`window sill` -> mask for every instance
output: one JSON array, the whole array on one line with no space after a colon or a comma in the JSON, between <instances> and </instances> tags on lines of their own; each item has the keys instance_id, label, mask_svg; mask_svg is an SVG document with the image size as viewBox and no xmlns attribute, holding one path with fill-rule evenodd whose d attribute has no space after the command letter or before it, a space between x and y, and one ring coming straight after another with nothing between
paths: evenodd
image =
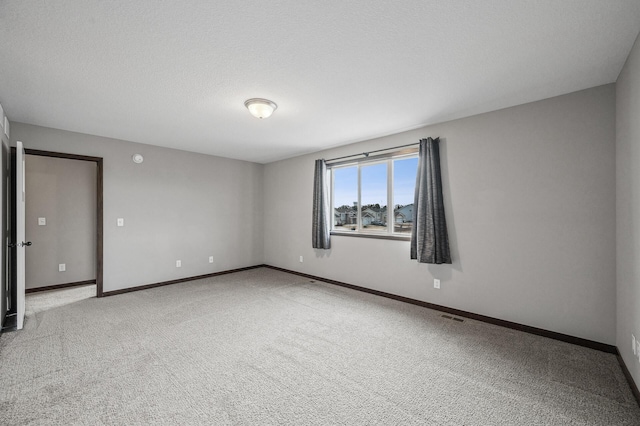
<instances>
[{"instance_id":1,"label":"window sill","mask_svg":"<svg viewBox=\"0 0 640 426\"><path fill-rule=\"evenodd\" d=\"M372 233L370 234L366 233L347 232L331 231L330 234L332 236L342 236L364 238L384 239L388 240L409 241L411 240L410 234L406 236L400 235L376 234Z\"/></svg>"}]
</instances>

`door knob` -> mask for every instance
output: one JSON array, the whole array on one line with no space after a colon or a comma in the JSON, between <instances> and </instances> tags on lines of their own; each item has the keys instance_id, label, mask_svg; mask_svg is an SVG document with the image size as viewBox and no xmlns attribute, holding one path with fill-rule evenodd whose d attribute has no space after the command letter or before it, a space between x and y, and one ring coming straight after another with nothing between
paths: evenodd
<instances>
[{"instance_id":1,"label":"door knob","mask_svg":"<svg viewBox=\"0 0 640 426\"><path fill-rule=\"evenodd\" d=\"M32 244L33 243L29 241L27 242L23 242L19 244L19 245L23 247L27 246L31 246Z\"/></svg>"}]
</instances>

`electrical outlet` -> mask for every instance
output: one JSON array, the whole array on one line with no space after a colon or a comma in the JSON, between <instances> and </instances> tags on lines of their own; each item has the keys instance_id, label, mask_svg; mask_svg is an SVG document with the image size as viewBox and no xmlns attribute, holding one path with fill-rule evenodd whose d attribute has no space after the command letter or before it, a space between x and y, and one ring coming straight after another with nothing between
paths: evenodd
<instances>
[{"instance_id":1,"label":"electrical outlet","mask_svg":"<svg viewBox=\"0 0 640 426\"><path fill-rule=\"evenodd\" d=\"M44 217L39 217L38 220L38 225L41 226L45 226L46 224L46 218Z\"/></svg>"},{"instance_id":2,"label":"electrical outlet","mask_svg":"<svg viewBox=\"0 0 640 426\"><path fill-rule=\"evenodd\" d=\"M638 355L636 344L636 339L634 335L632 333L632 347L633 353L634 355Z\"/></svg>"},{"instance_id":3,"label":"electrical outlet","mask_svg":"<svg viewBox=\"0 0 640 426\"><path fill-rule=\"evenodd\" d=\"M299 262L302 263L303 263L303 256L299 256Z\"/></svg>"},{"instance_id":4,"label":"electrical outlet","mask_svg":"<svg viewBox=\"0 0 640 426\"><path fill-rule=\"evenodd\" d=\"M440 289L440 280L438 279L434 279L434 288L439 289Z\"/></svg>"},{"instance_id":5,"label":"electrical outlet","mask_svg":"<svg viewBox=\"0 0 640 426\"><path fill-rule=\"evenodd\" d=\"M209 256L209 263L213 263L214 261L214 256Z\"/></svg>"},{"instance_id":6,"label":"electrical outlet","mask_svg":"<svg viewBox=\"0 0 640 426\"><path fill-rule=\"evenodd\" d=\"M62 263L64 264L59 264L59 272L63 272L66 271L66 264Z\"/></svg>"},{"instance_id":7,"label":"electrical outlet","mask_svg":"<svg viewBox=\"0 0 640 426\"><path fill-rule=\"evenodd\" d=\"M177 268L181 267L181 260L176 260L176 266Z\"/></svg>"}]
</instances>

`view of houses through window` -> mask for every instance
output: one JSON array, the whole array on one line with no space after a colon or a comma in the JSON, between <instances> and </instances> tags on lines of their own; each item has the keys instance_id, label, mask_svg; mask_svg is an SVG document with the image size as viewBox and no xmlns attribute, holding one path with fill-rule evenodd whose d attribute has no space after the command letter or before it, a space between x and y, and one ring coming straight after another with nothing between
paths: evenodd
<instances>
[{"instance_id":1,"label":"view of houses through window","mask_svg":"<svg viewBox=\"0 0 640 426\"><path fill-rule=\"evenodd\" d=\"M416 153L408 156L394 157L377 161L364 161L331 168L331 187L333 218L332 230L359 233L384 234L410 234L412 229L414 192L418 160ZM390 204L393 208L389 209Z\"/></svg>"}]
</instances>

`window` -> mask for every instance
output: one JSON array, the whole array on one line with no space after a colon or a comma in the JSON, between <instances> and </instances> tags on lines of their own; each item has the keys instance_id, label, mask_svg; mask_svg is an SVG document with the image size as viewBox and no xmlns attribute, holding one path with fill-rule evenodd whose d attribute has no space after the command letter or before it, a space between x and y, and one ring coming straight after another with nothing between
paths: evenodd
<instances>
[{"instance_id":1,"label":"window","mask_svg":"<svg viewBox=\"0 0 640 426\"><path fill-rule=\"evenodd\" d=\"M338 163L327 165L331 184L331 209L333 213L331 230L335 233L384 237L406 238L410 236L413 224L413 205L415 184L418 162L417 151L413 149L407 152L386 155L354 161Z\"/></svg>"}]
</instances>

